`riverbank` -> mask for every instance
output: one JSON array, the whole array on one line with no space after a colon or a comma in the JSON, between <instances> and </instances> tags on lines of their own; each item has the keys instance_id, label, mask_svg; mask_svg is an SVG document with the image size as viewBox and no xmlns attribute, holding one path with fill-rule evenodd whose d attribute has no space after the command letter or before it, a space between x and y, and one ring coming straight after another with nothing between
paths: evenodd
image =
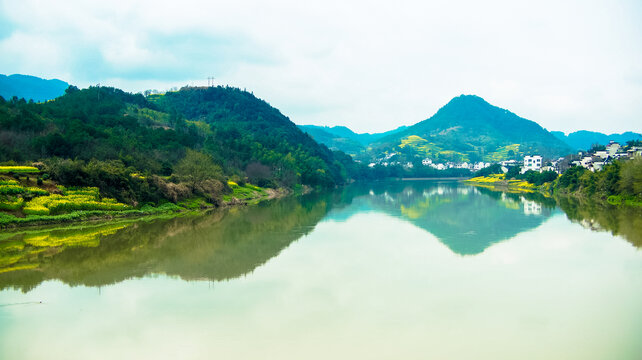
<instances>
[{"instance_id":1,"label":"riverbank","mask_svg":"<svg viewBox=\"0 0 642 360\"><path fill-rule=\"evenodd\" d=\"M491 174L487 176L480 176L464 180L461 182L473 185L491 188L497 188L501 190L508 190L526 192L533 192L538 190L537 186L524 180L512 179L506 179L506 174Z\"/></svg>"},{"instance_id":2,"label":"riverbank","mask_svg":"<svg viewBox=\"0 0 642 360\"><path fill-rule=\"evenodd\" d=\"M492 190L513 192L530 193L536 192L546 197L563 198L571 198L580 201L590 201L599 203L604 206L627 207L635 207L642 208L642 201L632 197L623 195L610 195L605 197L599 196L592 196L578 190L574 191L567 191L567 189L560 189L555 186L555 181L545 183L538 186L523 180L517 180L513 179L509 180L505 180L505 174L492 174L488 176L482 176L461 181L476 186L488 188Z\"/></svg>"},{"instance_id":3,"label":"riverbank","mask_svg":"<svg viewBox=\"0 0 642 360\"><path fill-rule=\"evenodd\" d=\"M126 204L118 203L114 199L102 198L97 188L68 188L46 184L47 189L35 187L27 187L17 181L4 179L5 187L0 206L0 229L6 229L90 221L96 222L132 218L138 218L152 216L177 216L184 213L220 208L224 208L254 204L267 200L283 197L293 193L291 190L282 188L276 189L262 188L249 184L239 185L230 181L228 185L233 191L229 194L224 194L222 200L218 205L208 202L203 197L195 197L183 200L176 203L167 202L156 206L148 204L135 208Z\"/></svg>"}]
</instances>

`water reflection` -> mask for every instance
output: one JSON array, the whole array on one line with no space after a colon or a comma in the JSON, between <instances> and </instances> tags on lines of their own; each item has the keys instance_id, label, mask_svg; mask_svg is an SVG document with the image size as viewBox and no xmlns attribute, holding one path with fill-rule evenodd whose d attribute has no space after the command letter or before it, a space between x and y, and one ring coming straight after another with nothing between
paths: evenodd
<instances>
[{"instance_id":1,"label":"water reflection","mask_svg":"<svg viewBox=\"0 0 642 360\"><path fill-rule=\"evenodd\" d=\"M328 203L324 197L312 197L302 199L290 198L251 207L239 208L202 215L124 223L85 228L18 233L2 240L0 250L0 288L15 287L27 291L48 279L58 279L71 285L101 286L154 273L176 276L186 280L206 279L216 281L238 277L248 273L278 254L293 241L312 230L327 212Z\"/></svg>"},{"instance_id":2,"label":"water reflection","mask_svg":"<svg viewBox=\"0 0 642 360\"><path fill-rule=\"evenodd\" d=\"M363 196L357 196L352 207L348 211L352 213L367 210L381 211L406 220L436 236L440 241L454 252L461 255L472 255L479 254L494 243L509 239L522 232L535 228L551 215L555 207L555 202L533 194L519 194L499 192L462 185L456 182L429 183L423 182L391 182L372 184ZM344 212L335 211L330 217L344 218L349 215Z\"/></svg>"},{"instance_id":3,"label":"water reflection","mask_svg":"<svg viewBox=\"0 0 642 360\"><path fill-rule=\"evenodd\" d=\"M607 231L615 235L621 236L637 248L642 248L642 208L636 207L619 207L602 204L591 201L572 198L563 198L559 197L557 201L558 206L564 211L568 219L588 229L595 231Z\"/></svg>"},{"instance_id":4,"label":"water reflection","mask_svg":"<svg viewBox=\"0 0 642 360\"><path fill-rule=\"evenodd\" d=\"M519 234L536 228L557 211L555 200L535 194L521 194L492 191L451 182L384 182L349 186L335 191L298 198L293 197L249 207L214 212L204 215L191 215L171 219L135 220L92 226L83 225L64 229L36 230L0 234L0 290L10 287L28 291L47 279L58 279L70 285L101 286L151 274L166 274L188 280L202 279L216 281L235 278L251 272L313 229L322 219L344 221L356 214L367 212L382 212L413 224L433 235L453 252L460 255L478 255L492 245L512 238ZM594 230L607 230L623 236L637 247L642 246L642 215L639 210L612 208L558 198L559 205L571 220Z\"/></svg>"}]
</instances>

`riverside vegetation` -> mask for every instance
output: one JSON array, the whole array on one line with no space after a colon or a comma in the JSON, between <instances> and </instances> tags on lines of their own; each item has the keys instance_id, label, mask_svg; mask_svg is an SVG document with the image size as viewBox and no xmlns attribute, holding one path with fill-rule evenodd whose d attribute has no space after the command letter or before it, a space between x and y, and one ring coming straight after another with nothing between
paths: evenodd
<instances>
[{"instance_id":1,"label":"riverside vegetation","mask_svg":"<svg viewBox=\"0 0 642 360\"><path fill-rule=\"evenodd\" d=\"M578 166L570 167L563 174L559 175L551 171L539 173L531 170L520 175L518 167L511 168L508 173L503 174L499 166L492 166L479 172L478 176L464 181L476 185L520 191L538 191L547 196L564 197L571 197L585 201L589 200L596 200L604 204L617 205L642 206L642 158L638 157L630 160L613 162L604 166L603 170L594 172Z\"/></svg>"}]
</instances>

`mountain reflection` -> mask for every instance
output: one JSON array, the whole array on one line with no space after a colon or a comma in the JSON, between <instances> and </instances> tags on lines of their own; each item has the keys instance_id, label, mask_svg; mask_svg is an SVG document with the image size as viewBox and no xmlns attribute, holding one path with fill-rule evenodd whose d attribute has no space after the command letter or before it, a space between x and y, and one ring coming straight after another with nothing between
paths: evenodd
<instances>
[{"instance_id":1,"label":"mountain reflection","mask_svg":"<svg viewBox=\"0 0 642 360\"><path fill-rule=\"evenodd\" d=\"M511 238L520 233L537 227L550 216L556 202L530 194L515 194L490 191L453 182L428 182L418 181L400 182L393 182L372 184L364 196L356 197L352 208L358 211L369 210L381 211L405 220L427 231L435 236L452 251L461 255L474 255L480 253L493 244ZM344 217L348 214L338 213L329 216Z\"/></svg>"},{"instance_id":2,"label":"mountain reflection","mask_svg":"<svg viewBox=\"0 0 642 360\"><path fill-rule=\"evenodd\" d=\"M0 289L15 288L28 291L45 280L56 279L71 285L101 286L151 274L164 274L188 280L203 280L218 281L235 278L251 272L278 254L293 242L309 232L323 219L343 221L360 212L383 212L408 222L429 232L457 255L477 255L492 245L539 226L559 207L566 212L569 219L593 230L607 231L623 236L636 247L642 246L642 209L621 209L563 199L554 200L537 194L518 194L493 191L452 182L418 181L398 181L367 184L357 184L333 191L301 197L290 197L253 206L165 219L137 219L99 225L80 225L59 229L37 230L33 229L0 233Z\"/></svg>"}]
</instances>

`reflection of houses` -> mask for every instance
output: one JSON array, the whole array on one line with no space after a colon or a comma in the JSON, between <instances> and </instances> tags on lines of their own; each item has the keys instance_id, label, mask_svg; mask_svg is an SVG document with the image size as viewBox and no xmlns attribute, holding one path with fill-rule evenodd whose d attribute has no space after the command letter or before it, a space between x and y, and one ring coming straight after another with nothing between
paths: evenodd
<instances>
[{"instance_id":1,"label":"reflection of houses","mask_svg":"<svg viewBox=\"0 0 642 360\"><path fill-rule=\"evenodd\" d=\"M604 229L601 226L596 220L592 219L584 218L586 219L583 219L579 222L582 227L595 231L600 231Z\"/></svg>"},{"instance_id":2,"label":"reflection of houses","mask_svg":"<svg viewBox=\"0 0 642 360\"><path fill-rule=\"evenodd\" d=\"M531 200L522 199L523 204L524 208L524 214L527 215L541 215L542 211L542 209L541 204Z\"/></svg>"}]
</instances>

